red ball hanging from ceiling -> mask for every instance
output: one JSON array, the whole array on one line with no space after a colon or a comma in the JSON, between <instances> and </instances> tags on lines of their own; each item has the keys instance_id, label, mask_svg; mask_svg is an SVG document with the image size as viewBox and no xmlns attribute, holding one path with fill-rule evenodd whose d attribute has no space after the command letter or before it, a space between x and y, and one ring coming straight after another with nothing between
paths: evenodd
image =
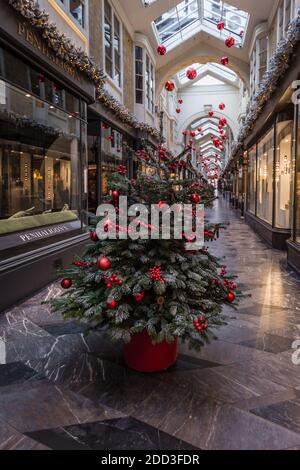
<instances>
[{"instance_id":1,"label":"red ball hanging from ceiling","mask_svg":"<svg viewBox=\"0 0 300 470\"><path fill-rule=\"evenodd\" d=\"M158 54L162 56L164 56L166 54L167 50L165 46L163 45L159 45L157 49Z\"/></svg>"},{"instance_id":2,"label":"red ball hanging from ceiling","mask_svg":"<svg viewBox=\"0 0 300 470\"><path fill-rule=\"evenodd\" d=\"M181 106L183 104L183 100L181 99L179 99L178 102Z\"/></svg>"},{"instance_id":3,"label":"red ball hanging from ceiling","mask_svg":"<svg viewBox=\"0 0 300 470\"><path fill-rule=\"evenodd\" d=\"M219 108L220 110L224 110L226 106L225 105L224 103L220 103Z\"/></svg>"},{"instance_id":4,"label":"red ball hanging from ceiling","mask_svg":"<svg viewBox=\"0 0 300 470\"><path fill-rule=\"evenodd\" d=\"M219 21L217 24L217 26L218 30L222 31L225 27L225 23L223 21Z\"/></svg>"},{"instance_id":5,"label":"red ball hanging from ceiling","mask_svg":"<svg viewBox=\"0 0 300 470\"><path fill-rule=\"evenodd\" d=\"M169 81L167 81L165 85L165 89L169 92L172 92L175 88L175 86L174 81L173 83L170 79Z\"/></svg>"},{"instance_id":6,"label":"red ball hanging from ceiling","mask_svg":"<svg viewBox=\"0 0 300 470\"><path fill-rule=\"evenodd\" d=\"M214 112L212 111L211 111L207 114L211 117L215 116L214 115Z\"/></svg>"},{"instance_id":7,"label":"red ball hanging from ceiling","mask_svg":"<svg viewBox=\"0 0 300 470\"><path fill-rule=\"evenodd\" d=\"M223 56L220 61L223 66L227 66L229 63L229 58L227 56Z\"/></svg>"},{"instance_id":8,"label":"red ball hanging from ceiling","mask_svg":"<svg viewBox=\"0 0 300 470\"><path fill-rule=\"evenodd\" d=\"M229 48L233 47L235 44L235 39L231 36L229 36L225 41L225 45Z\"/></svg>"},{"instance_id":9,"label":"red ball hanging from ceiling","mask_svg":"<svg viewBox=\"0 0 300 470\"><path fill-rule=\"evenodd\" d=\"M176 108L176 113L179 114L181 113L181 109L180 108Z\"/></svg>"},{"instance_id":10,"label":"red ball hanging from ceiling","mask_svg":"<svg viewBox=\"0 0 300 470\"><path fill-rule=\"evenodd\" d=\"M190 131L190 135L193 139L196 135L195 131Z\"/></svg>"},{"instance_id":11,"label":"red ball hanging from ceiling","mask_svg":"<svg viewBox=\"0 0 300 470\"><path fill-rule=\"evenodd\" d=\"M196 69L195 69L191 67L192 68L187 69L186 74L186 75L189 80L193 80L197 77L197 73Z\"/></svg>"}]
</instances>

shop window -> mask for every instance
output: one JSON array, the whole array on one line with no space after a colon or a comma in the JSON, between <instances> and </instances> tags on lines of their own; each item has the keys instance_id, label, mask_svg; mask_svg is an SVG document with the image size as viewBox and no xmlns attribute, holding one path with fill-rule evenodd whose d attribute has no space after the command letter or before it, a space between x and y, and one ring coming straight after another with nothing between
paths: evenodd
<instances>
[{"instance_id":1,"label":"shop window","mask_svg":"<svg viewBox=\"0 0 300 470\"><path fill-rule=\"evenodd\" d=\"M136 99L136 103L139 104L143 104L144 100L144 74L143 53L143 48L136 46L135 49L135 77Z\"/></svg>"},{"instance_id":2,"label":"shop window","mask_svg":"<svg viewBox=\"0 0 300 470\"><path fill-rule=\"evenodd\" d=\"M247 209L250 213L255 214L256 204L256 144L255 146L251 148L248 152L248 161L247 182Z\"/></svg>"},{"instance_id":3,"label":"shop window","mask_svg":"<svg viewBox=\"0 0 300 470\"><path fill-rule=\"evenodd\" d=\"M108 125L103 122L102 126L101 159L101 194L103 195L107 194L107 178L109 173L115 172L120 164L122 164L123 154L123 138L122 134Z\"/></svg>"},{"instance_id":4,"label":"shop window","mask_svg":"<svg viewBox=\"0 0 300 470\"><path fill-rule=\"evenodd\" d=\"M277 145L276 152L275 185L275 226L278 228L290 228L291 202L292 158L291 159L292 137L292 121L284 121L282 122L278 122L276 131L277 135L276 139Z\"/></svg>"},{"instance_id":5,"label":"shop window","mask_svg":"<svg viewBox=\"0 0 300 470\"><path fill-rule=\"evenodd\" d=\"M296 157L295 180L295 241L300 244L300 107L298 104L298 116L297 125L298 125L297 132L296 153Z\"/></svg>"},{"instance_id":6,"label":"shop window","mask_svg":"<svg viewBox=\"0 0 300 470\"><path fill-rule=\"evenodd\" d=\"M274 131L273 127L268 134L262 139L258 143L257 170L257 217L272 225L273 201L273 179L274 157Z\"/></svg>"},{"instance_id":7,"label":"shop window","mask_svg":"<svg viewBox=\"0 0 300 470\"><path fill-rule=\"evenodd\" d=\"M3 235L28 229L70 221L78 220L81 204L81 186L79 176L81 172L80 162L82 154L85 150L84 146L86 131L82 121L57 108L51 109L50 105L1 80L0 81L0 144L0 235Z\"/></svg>"},{"instance_id":8,"label":"shop window","mask_svg":"<svg viewBox=\"0 0 300 470\"><path fill-rule=\"evenodd\" d=\"M117 17L108 0L104 0L104 30L105 52L105 68L106 72L114 81L120 88L122 83L121 68L121 25Z\"/></svg>"}]
</instances>

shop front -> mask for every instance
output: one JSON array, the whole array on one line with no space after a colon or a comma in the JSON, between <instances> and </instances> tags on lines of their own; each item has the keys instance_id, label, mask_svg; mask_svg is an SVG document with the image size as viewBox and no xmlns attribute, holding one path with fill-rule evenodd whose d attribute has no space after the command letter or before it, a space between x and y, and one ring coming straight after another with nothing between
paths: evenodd
<instances>
[{"instance_id":1,"label":"shop front","mask_svg":"<svg viewBox=\"0 0 300 470\"><path fill-rule=\"evenodd\" d=\"M288 252L288 262L300 275L300 108L299 104L295 106L295 125L294 129L295 133L294 146L293 152L294 162L294 179L293 196L292 233L291 239L287 242Z\"/></svg>"},{"instance_id":2,"label":"shop front","mask_svg":"<svg viewBox=\"0 0 300 470\"><path fill-rule=\"evenodd\" d=\"M87 218L87 129L87 106L94 99L94 87L91 82L61 61L57 61L54 52L50 51L41 38L6 5L1 11L0 32L0 283L1 287L0 310L25 297L55 278L57 268L70 261L75 251L80 251L87 238L84 230Z\"/></svg>"},{"instance_id":3,"label":"shop front","mask_svg":"<svg viewBox=\"0 0 300 470\"><path fill-rule=\"evenodd\" d=\"M292 156L293 130L293 106L287 106L284 110L276 114L272 122L248 149L246 212L246 220L263 239L275 248L285 250L287 241L291 236L292 184L293 179Z\"/></svg>"}]
</instances>

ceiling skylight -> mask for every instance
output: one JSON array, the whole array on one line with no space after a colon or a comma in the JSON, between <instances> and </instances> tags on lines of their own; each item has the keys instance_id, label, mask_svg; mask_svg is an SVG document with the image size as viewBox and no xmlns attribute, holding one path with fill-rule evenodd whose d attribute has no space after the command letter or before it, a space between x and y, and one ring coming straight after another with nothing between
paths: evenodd
<instances>
[{"instance_id":1,"label":"ceiling skylight","mask_svg":"<svg viewBox=\"0 0 300 470\"><path fill-rule=\"evenodd\" d=\"M233 71L226 67L220 64L213 63L209 63L205 64L196 63L189 66L197 70L197 79L200 80L207 75L213 76L213 77L222 81L225 80L233 83L237 82L238 78L237 74ZM177 76L179 81L181 85L184 85L191 82L186 76L186 69L182 69ZM193 83L194 84L198 83L195 80Z\"/></svg>"},{"instance_id":2,"label":"ceiling skylight","mask_svg":"<svg viewBox=\"0 0 300 470\"><path fill-rule=\"evenodd\" d=\"M194 82L193 86L203 86L220 85L224 85L226 84L222 81L216 78L211 76L209 75L210 74L206 75L195 83Z\"/></svg>"},{"instance_id":3,"label":"ceiling skylight","mask_svg":"<svg viewBox=\"0 0 300 470\"><path fill-rule=\"evenodd\" d=\"M201 30L203 30L222 40L230 34L235 38L236 43L236 47L242 47L246 32L249 19L249 14L220 0L184 0L168 11L164 13L153 22L154 29L156 33L158 43L164 44L170 50L191 37ZM217 28L217 23L222 20L225 24L225 28L220 32ZM151 0L147 3L152 4Z\"/></svg>"}]
</instances>

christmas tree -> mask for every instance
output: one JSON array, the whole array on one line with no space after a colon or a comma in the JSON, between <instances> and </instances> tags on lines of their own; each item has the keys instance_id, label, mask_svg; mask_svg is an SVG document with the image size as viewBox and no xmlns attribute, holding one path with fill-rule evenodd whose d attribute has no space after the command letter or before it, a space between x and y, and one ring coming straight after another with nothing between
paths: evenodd
<instances>
[{"instance_id":1,"label":"christmas tree","mask_svg":"<svg viewBox=\"0 0 300 470\"><path fill-rule=\"evenodd\" d=\"M215 336L211 330L225 323L222 311L225 304L236 305L240 294L232 277L226 275L226 270L219 260L211 254L205 245L196 250L187 250L187 241L191 242L193 237L184 233L180 240L173 235L168 240L161 237L143 239L129 236L131 231L151 231L151 224L142 224L138 217L127 216L127 224L121 224L119 218L120 198L126 195L130 206L142 204L148 208L155 206L162 210L175 204L188 204L192 209L192 221L196 216L196 204L202 203L209 208L215 199L214 189L201 175L196 173L191 163L190 148L186 149L176 158L162 145L155 149L143 146L135 155L146 169L146 173L140 172L134 180L127 178L127 168L121 165L108 179L108 194L104 202L113 204L115 217L94 216L89 228L91 241L83 257L77 257L69 268L63 271L62 287L66 290L62 296L51 301L53 309L62 313L66 319L71 318L88 323L92 329L105 329L110 339L130 342L132 335L147 331L153 343L159 343L165 340L172 342L176 337L189 342L190 347L198 349ZM205 220L204 234L206 244L217 238L222 225L210 224ZM193 179L178 180L176 171L184 168L194 175ZM99 231L108 233L112 227L115 231L117 239L99 239Z\"/></svg>"}]
</instances>

